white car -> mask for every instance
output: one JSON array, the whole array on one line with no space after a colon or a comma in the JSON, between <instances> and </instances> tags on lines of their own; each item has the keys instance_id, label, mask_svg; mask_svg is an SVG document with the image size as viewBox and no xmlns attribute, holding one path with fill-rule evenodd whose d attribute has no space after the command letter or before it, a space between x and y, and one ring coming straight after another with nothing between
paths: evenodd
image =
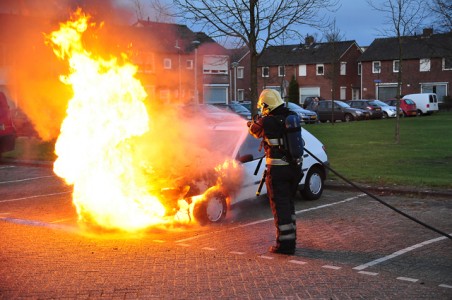
<instances>
[{"instance_id":1,"label":"white car","mask_svg":"<svg viewBox=\"0 0 452 300\"><path fill-rule=\"evenodd\" d=\"M242 125L235 122L223 122L212 127L216 134L215 135L219 140L218 147L220 147L239 163L242 165L244 175L241 182L241 187L234 195L223 195L218 192L214 192L206 198L208 199L195 206L194 213L195 218L201 223L218 222L222 220L226 215L228 207L226 203L226 197L230 196L230 206L245 200L255 198L265 167L265 157L262 162L261 159L264 155L264 151L259 152L260 140L256 139L249 134L247 128L245 121ZM314 200L319 199L322 194L324 187L324 181L328 173L328 169L324 166L328 164L328 158L323 144L306 129L302 127L302 136L305 146L302 169L304 175L300 183L299 190L303 198L307 200ZM261 191L261 195L266 194L266 188L264 183ZM224 139L221 137L228 137L228 145L224 146ZM306 151L308 151L317 157L315 158ZM232 136L234 142L230 142Z\"/></svg>"}]
</instances>

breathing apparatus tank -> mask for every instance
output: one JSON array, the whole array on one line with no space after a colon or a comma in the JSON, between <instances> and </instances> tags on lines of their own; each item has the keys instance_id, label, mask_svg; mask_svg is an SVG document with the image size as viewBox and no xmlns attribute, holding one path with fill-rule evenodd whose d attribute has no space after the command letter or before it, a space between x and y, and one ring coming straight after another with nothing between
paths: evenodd
<instances>
[{"instance_id":1,"label":"breathing apparatus tank","mask_svg":"<svg viewBox=\"0 0 452 300\"><path fill-rule=\"evenodd\" d=\"M285 142L286 148L290 155L293 162L295 162L298 164L302 162L302 159L304 147L303 143L302 134L301 122L300 117L296 114L289 114L285 119Z\"/></svg>"}]
</instances>

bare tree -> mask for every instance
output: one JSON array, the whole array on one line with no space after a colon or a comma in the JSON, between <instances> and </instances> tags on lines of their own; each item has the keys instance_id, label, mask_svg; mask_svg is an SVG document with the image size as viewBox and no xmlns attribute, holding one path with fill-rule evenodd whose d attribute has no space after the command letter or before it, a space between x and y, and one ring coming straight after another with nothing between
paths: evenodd
<instances>
[{"instance_id":1,"label":"bare tree","mask_svg":"<svg viewBox=\"0 0 452 300\"><path fill-rule=\"evenodd\" d=\"M156 22L169 22L173 21L172 13L171 11L172 5L168 4L163 0L129 0L134 8L136 14L137 20L143 20L146 18Z\"/></svg>"},{"instance_id":2,"label":"bare tree","mask_svg":"<svg viewBox=\"0 0 452 300\"><path fill-rule=\"evenodd\" d=\"M400 108L401 90L403 75L403 41L405 36L414 35L425 20L426 8L424 0L386 0L382 2L374 0L367 0L370 5L376 10L383 12L386 16L388 27L383 30L383 32L390 36L396 36L398 43L398 53L399 69L397 77L397 91L396 98L397 100L396 111L395 144L400 143Z\"/></svg>"},{"instance_id":3,"label":"bare tree","mask_svg":"<svg viewBox=\"0 0 452 300\"><path fill-rule=\"evenodd\" d=\"M438 26L438 30L441 31L447 32L448 31L452 31L452 0L433 0L429 5L429 7L433 13L435 22L435 26L436 24Z\"/></svg>"},{"instance_id":4,"label":"bare tree","mask_svg":"<svg viewBox=\"0 0 452 300\"><path fill-rule=\"evenodd\" d=\"M257 63L265 48L273 43L277 44L282 38L295 37L302 38L296 25L305 25L317 28L323 27L328 23L324 16L319 13L324 9L333 10L337 5L338 0L282 0L278 1L268 0L173 0L175 6L180 10L178 15L194 25L199 25L210 36L214 38L227 36L239 40L250 49L250 74L251 90L250 94L253 112L256 113L257 91Z\"/></svg>"},{"instance_id":5,"label":"bare tree","mask_svg":"<svg viewBox=\"0 0 452 300\"><path fill-rule=\"evenodd\" d=\"M326 75L330 79L331 83L331 95L332 103L331 124L333 125L335 124L334 113L334 100L337 94L337 86L338 76L340 65L340 57L341 53L339 52L337 43L343 40L344 36L341 32L336 25L335 19L329 26L324 29L324 37L326 41L331 48L329 58L329 62L331 67Z\"/></svg>"}]
</instances>

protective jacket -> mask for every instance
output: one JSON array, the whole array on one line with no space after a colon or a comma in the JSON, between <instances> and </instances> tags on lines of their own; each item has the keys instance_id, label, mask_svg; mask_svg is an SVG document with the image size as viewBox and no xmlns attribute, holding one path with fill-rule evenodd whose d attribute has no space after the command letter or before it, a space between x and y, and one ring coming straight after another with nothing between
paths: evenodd
<instances>
[{"instance_id":1,"label":"protective jacket","mask_svg":"<svg viewBox=\"0 0 452 300\"><path fill-rule=\"evenodd\" d=\"M290 252L295 249L296 239L296 231L294 198L300 181L302 176L301 166L291 162L288 158L288 153L283 144L284 121L288 114L294 113L282 105L273 110L266 116L261 117L250 124L249 129L249 133L256 138L262 138L262 145L265 149L267 174L266 179L267 192L274 217L277 236L277 242L276 249Z\"/></svg>"}]
</instances>

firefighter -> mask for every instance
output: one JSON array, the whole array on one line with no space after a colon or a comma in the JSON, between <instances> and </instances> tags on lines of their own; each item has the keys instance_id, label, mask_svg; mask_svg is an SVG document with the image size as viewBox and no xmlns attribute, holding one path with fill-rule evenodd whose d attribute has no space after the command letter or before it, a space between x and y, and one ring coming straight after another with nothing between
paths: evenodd
<instances>
[{"instance_id":1,"label":"firefighter","mask_svg":"<svg viewBox=\"0 0 452 300\"><path fill-rule=\"evenodd\" d=\"M261 110L262 116L256 116L253 120L248 122L249 132L252 136L259 139L262 138L262 144L265 150L266 162L265 182L267 189L267 193L273 213L276 230L276 245L270 247L269 251L273 253L290 254L294 254L296 247L296 224L294 198L300 181L302 177L301 165L297 162L290 159L290 154L284 146L283 138L284 128L284 121L287 116L293 112L286 108L279 92L272 89L264 89L260 95L257 106Z\"/></svg>"}]
</instances>

